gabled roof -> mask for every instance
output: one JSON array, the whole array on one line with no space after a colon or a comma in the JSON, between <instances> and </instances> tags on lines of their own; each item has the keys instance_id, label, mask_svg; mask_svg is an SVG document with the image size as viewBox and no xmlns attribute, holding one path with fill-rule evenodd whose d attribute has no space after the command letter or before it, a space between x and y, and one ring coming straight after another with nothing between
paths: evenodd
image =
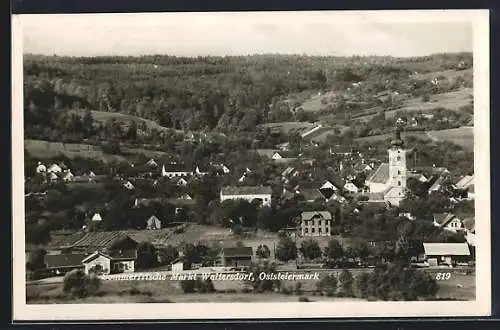
<instances>
[{"instance_id":1,"label":"gabled roof","mask_svg":"<svg viewBox=\"0 0 500 330\"><path fill-rule=\"evenodd\" d=\"M299 191L299 195L303 196L306 201L313 201L319 199L325 199L325 197L318 188L306 188L304 189L300 189Z\"/></svg>"},{"instance_id":2,"label":"gabled roof","mask_svg":"<svg viewBox=\"0 0 500 330\"><path fill-rule=\"evenodd\" d=\"M455 214L447 213L436 213L438 214L434 214L434 221L441 226L444 226L457 216L453 215Z\"/></svg>"},{"instance_id":3,"label":"gabled roof","mask_svg":"<svg viewBox=\"0 0 500 330\"><path fill-rule=\"evenodd\" d=\"M380 183L387 183L389 179L389 164L387 163L382 163L366 180L367 182Z\"/></svg>"},{"instance_id":4,"label":"gabled roof","mask_svg":"<svg viewBox=\"0 0 500 330\"><path fill-rule=\"evenodd\" d=\"M456 188L459 189L466 189L470 186L474 184L474 177L473 175L471 176L465 176L460 179L455 185Z\"/></svg>"},{"instance_id":5,"label":"gabled roof","mask_svg":"<svg viewBox=\"0 0 500 330\"><path fill-rule=\"evenodd\" d=\"M70 246L73 247L78 247L87 248L89 247L102 249L106 248L110 248L122 241L127 240L131 240L137 243L136 241L126 234L122 232L118 231L107 231L105 232L92 232L86 233L86 235L76 242Z\"/></svg>"},{"instance_id":6,"label":"gabled roof","mask_svg":"<svg viewBox=\"0 0 500 330\"><path fill-rule=\"evenodd\" d=\"M439 176L432 185L429 189L429 191L434 191L439 190L443 181L444 181L444 177L440 176Z\"/></svg>"},{"instance_id":7,"label":"gabled roof","mask_svg":"<svg viewBox=\"0 0 500 330\"><path fill-rule=\"evenodd\" d=\"M255 151L259 156L271 158L277 151L273 149L255 149Z\"/></svg>"},{"instance_id":8,"label":"gabled roof","mask_svg":"<svg viewBox=\"0 0 500 330\"><path fill-rule=\"evenodd\" d=\"M167 163L169 164L164 164L162 170L164 169L166 173L171 173L188 172L192 172L192 168L191 170L186 164L180 163Z\"/></svg>"},{"instance_id":9,"label":"gabled roof","mask_svg":"<svg viewBox=\"0 0 500 330\"><path fill-rule=\"evenodd\" d=\"M424 250L426 255L431 256L470 256L470 251L467 243L423 243Z\"/></svg>"},{"instance_id":10,"label":"gabled roof","mask_svg":"<svg viewBox=\"0 0 500 330\"><path fill-rule=\"evenodd\" d=\"M60 254L52 255L49 254L45 256L44 260L46 267L50 269L52 268L75 267L82 266L82 262L89 254L64 254Z\"/></svg>"},{"instance_id":11,"label":"gabled roof","mask_svg":"<svg viewBox=\"0 0 500 330\"><path fill-rule=\"evenodd\" d=\"M92 218L91 220L94 221L102 221L102 218L100 214L99 213L95 213Z\"/></svg>"},{"instance_id":12,"label":"gabled roof","mask_svg":"<svg viewBox=\"0 0 500 330\"><path fill-rule=\"evenodd\" d=\"M102 256L106 258L111 260L112 258L111 256L107 254L102 252L103 251L97 251L93 253L92 253L82 260L82 263L87 263L91 261L100 256Z\"/></svg>"},{"instance_id":13,"label":"gabled roof","mask_svg":"<svg viewBox=\"0 0 500 330\"><path fill-rule=\"evenodd\" d=\"M249 257L253 256L253 251L252 247L233 247L231 248L223 248L222 250L222 254L226 257Z\"/></svg>"},{"instance_id":14,"label":"gabled roof","mask_svg":"<svg viewBox=\"0 0 500 330\"><path fill-rule=\"evenodd\" d=\"M331 220L332 218L332 216L330 212L328 211L307 211L301 213L301 219L304 220L310 220L314 217L318 215L322 217L327 220Z\"/></svg>"},{"instance_id":15,"label":"gabled roof","mask_svg":"<svg viewBox=\"0 0 500 330\"><path fill-rule=\"evenodd\" d=\"M266 194L270 194L273 192L272 191L271 187L267 186L224 186L226 187L222 187L221 192L222 195L249 195Z\"/></svg>"}]
</instances>

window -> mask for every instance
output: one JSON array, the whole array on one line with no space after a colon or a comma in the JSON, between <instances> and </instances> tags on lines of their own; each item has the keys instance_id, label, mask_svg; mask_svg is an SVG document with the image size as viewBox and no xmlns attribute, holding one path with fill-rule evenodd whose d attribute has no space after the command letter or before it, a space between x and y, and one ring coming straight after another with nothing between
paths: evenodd
<instances>
[{"instance_id":1,"label":"window","mask_svg":"<svg viewBox=\"0 0 500 330\"><path fill-rule=\"evenodd\" d=\"M401 173L400 169L399 171L398 169L397 174L400 175Z\"/></svg>"},{"instance_id":2,"label":"window","mask_svg":"<svg viewBox=\"0 0 500 330\"><path fill-rule=\"evenodd\" d=\"M319 228L318 231L321 235L322 232L322 228Z\"/></svg>"},{"instance_id":3,"label":"window","mask_svg":"<svg viewBox=\"0 0 500 330\"><path fill-rule=\"evenodd\" d=\"M398 186L401 186L401 181L398 181Z\"/></svg>"},{"instance_id":4,"label":"window","mask_svg":"<svg viewBox=\"0 0 500 330\"><path fill-rule=\"evenodd\" d=\"M318 226L321 226L321 220L318 220Z\"/></svg>"},{"instance_id":5,"label":"window","mask_svg":"<svg viewBox=\"0 0 500 330\"><path fill-rule=\"evenodd\" d=\"M311 228L311 233L314 233L315 232L315 228Z\"/></svg>"},{"instance_id":6,"label":"window","mask_svg":"<svg viewBox=\"0 0 500 330\"><path fill-rule=\"evenodd\" d=\"M329 232L329 228L327 226L325 229L326 234L327 233Z\"/></svg>"},{"instance_id":7,"label":"window","mask_svg":"<svg viewBox=\"0 0 500 330\"><path fill-rule=\"evenodd\" d=\"M305 228L304 231L306 233L308 233L308 228Z\"/></svg>"},{"instance_id":8,"label":"window","mask_svg":"<svg viewBox=\"0 0 500 330\"><path fill-rule=\"evenodd\" d=\"M399 157L398 155L396 158L397 161L400 161L401 159L400 155Z\"/></svg>"}]
</instances>

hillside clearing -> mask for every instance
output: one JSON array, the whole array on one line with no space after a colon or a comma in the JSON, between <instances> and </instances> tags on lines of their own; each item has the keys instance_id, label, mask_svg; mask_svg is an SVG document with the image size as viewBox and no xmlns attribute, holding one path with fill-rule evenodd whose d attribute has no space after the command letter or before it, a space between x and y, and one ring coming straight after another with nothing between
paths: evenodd
<instances>
[{"instance_id":1,"label":"hillside clearing","mask_svg":"<svg viewBox=\"0 0 500 330\"><path fill-rule=\"evenodd\" d=\"M315 124L307 122L279 122L275 123L269 123L263 124L260 126L272 129L279 129L282 133L287 134L294 132L298 132L301 133L305 131L309 130L316 126Z\"/></svg>"},{"instance_id":2,"label":"hillside clearing","mask_svg":"<svg viewBox=\"0 0 500 330\"><path fill-rule=\"evenodd\" d=\"M72 159L78 157L90 159L97 159L107 163L115 161L123 162L127 160L126 156L120 155L105 154L101 147L93 145L80 143L71 143L51 142L47 141L26 139L24 142L24 148L34 157L43 159L61 156L62 155ZM164 152L139 148L127 148L123 147L122 149L125 153L136 154L143 154L147 157L160 157L166 154Z\"/></svg>"},{"instance_id":3,"label":"hillside clearing","mask_svg":"<svg viewBox=\"0 0 500 330\"><path fill-rule=\"evenodd\" d=\"M474 127L459 127L461 128L456 128L436 131L432 131L428 132L429 136L440 141L449 141L461 146L472 151L474 148Z\"/></svg>"},{"instance_id":4,"label":"hillside clearing","mask_svg":"<svg viewBox=\"0 0 500 330\"><path fill-rule=\"evenodd\" d=\"M164 131L173 130L173 129L162 126L155 122L138 116L124 114L116 112L94 111L94 109L91 113L94 120L100 122L104 124L108 119L114 119L127 125L130 122L134 122L140 127L144 123L149 130L155 129L159 131ZM83 115L83 111L79 111L79 115ZM183 132L180 130L174 130L178 132Z\"/></svg>"}]
</instances>

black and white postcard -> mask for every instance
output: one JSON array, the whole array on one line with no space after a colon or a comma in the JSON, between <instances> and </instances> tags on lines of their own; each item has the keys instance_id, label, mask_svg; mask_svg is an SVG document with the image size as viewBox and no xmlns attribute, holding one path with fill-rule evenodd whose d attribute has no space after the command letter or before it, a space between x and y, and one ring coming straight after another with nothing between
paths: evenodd
<instances>
[{"instance_id":1,"label":"black and white postcard","mask_svg":"<svg viewBox=\"0 0 500 330\"><path fill-rule=\"evenodd\" d=\"M484 10L403 11L342 11L13 15L13 105L12 109L14 320L174 319L488 316L491 302L490 245L489 86L489 12Z\"/></svg>"}]
</instances>

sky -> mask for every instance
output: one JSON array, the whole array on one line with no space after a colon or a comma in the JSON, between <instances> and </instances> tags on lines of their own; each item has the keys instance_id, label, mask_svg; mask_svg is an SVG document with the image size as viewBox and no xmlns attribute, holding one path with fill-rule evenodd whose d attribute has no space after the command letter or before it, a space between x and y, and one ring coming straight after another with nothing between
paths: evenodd
<instances>
[{"instance_id":1,"label":"sky","mask_svg":"<svg viewBox=\"0 0 500 330\"><path fill-rule=\"evenodd\" d=\"M435 53L473 51L473 28L472 19L474 11L427 11L303 12L163 13L119 14L20 15L23 37L23 52L34 54L80 56L164 54L180 56L237 55L269 53L346 56L358 55L423 56Z\"/></svg>"}]
</instances>

